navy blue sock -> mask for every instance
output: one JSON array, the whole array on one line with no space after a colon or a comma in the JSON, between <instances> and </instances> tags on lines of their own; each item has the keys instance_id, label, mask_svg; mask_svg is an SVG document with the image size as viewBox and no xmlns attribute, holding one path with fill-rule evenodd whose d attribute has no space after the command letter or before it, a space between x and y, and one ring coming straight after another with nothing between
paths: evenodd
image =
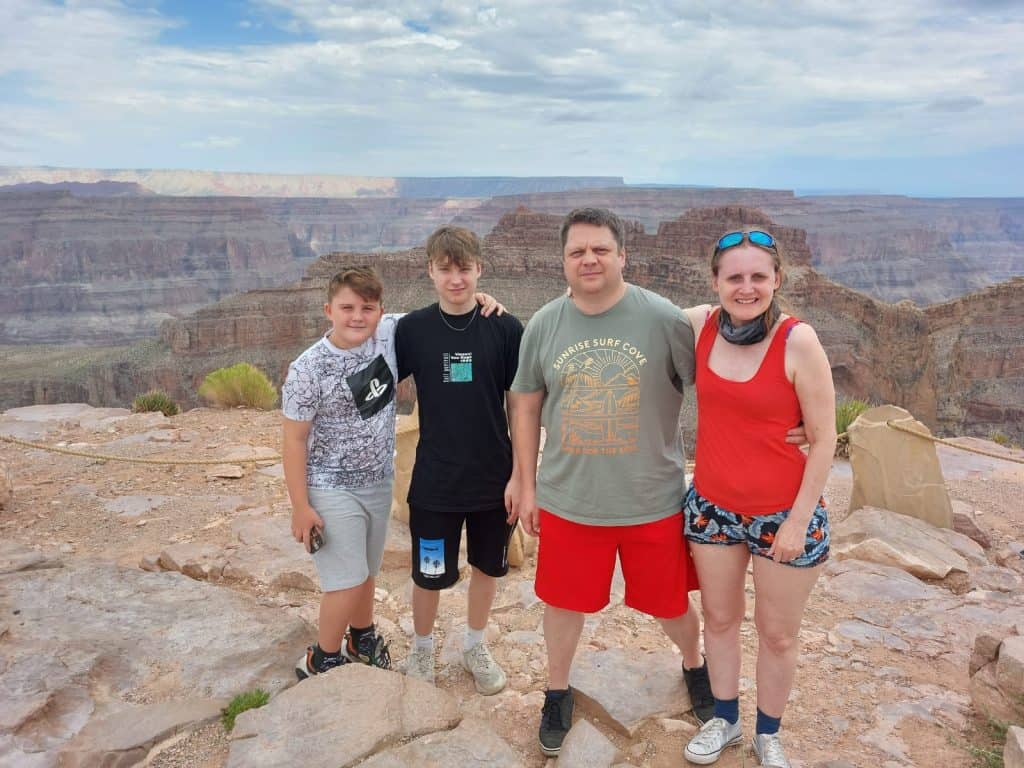
<instances>
[{"instance_id":1,"label":"navy blue sock","mask_svg":"<svg viewBox=\"0 0 1024 768\"><path fill-rule=\"evenodd\" d=\"M735 724L739 719L739 697L727 700L720 699L716 697L714 700L714 717L719 718L723 718L731 724Z\"/></svg>"},{"instance_id":2,"label":"navy blue sock","mask_svg":"<svg viewBox=\"0 0 1024 768\"><path fill-rule=\"evenodd\" d=\"M340 649L334 652L326 652L322 650L318 644L314 646L312 664L315 669L319 669L323 663L324 660L328 658L336 659L340 657L341 653Z\"/></svg>"},{"instance_id":3,"label":"navy blue sock","mask_svg":"<svg viewBox=\"0 0 1024 768\"><path fill-rule=\"evenodd\" d=\"M768 735L777 733L780 729L781 717L777 718L768 715L758 708L757 714L755 734L761 734Z\"/></svg>"}]
</instances>

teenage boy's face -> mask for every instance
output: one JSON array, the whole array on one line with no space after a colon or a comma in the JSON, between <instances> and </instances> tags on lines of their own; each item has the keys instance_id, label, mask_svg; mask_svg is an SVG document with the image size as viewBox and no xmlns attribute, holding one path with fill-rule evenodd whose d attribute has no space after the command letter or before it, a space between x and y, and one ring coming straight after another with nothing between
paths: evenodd
<instances>
[{"instance_id":1,"label":"teenage boy's face","mask_svg":"<svg viewBox=\"0 0 1024 768\"><path fill-rule=\"evenodd\" d=\"M443 262L430 261L428 271L443 308L468 311L475 302L475 295L478 281L481 274L481 267L479 263L468 265L460 266L451 261Z\"/></svg>"},{"instance_id":2,"label":"teenage boy's face","mask_svg":"<svg viewBox=\"0 0 1024 768\"><path fill-rule=\"evenodd\" d=\"M383 314L383 307L380 301L364 299L348 286L343 286L324 307L325 314L334 326L330 338L332 343L343 349L353 348L360 345L373 335Z\"/></svg>"}]
</instances>

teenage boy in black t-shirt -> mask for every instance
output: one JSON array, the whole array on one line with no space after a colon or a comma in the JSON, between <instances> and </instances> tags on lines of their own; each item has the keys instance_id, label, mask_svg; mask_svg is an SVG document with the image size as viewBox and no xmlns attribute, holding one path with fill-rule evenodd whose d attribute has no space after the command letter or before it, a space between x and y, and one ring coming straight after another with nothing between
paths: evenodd
<instances>
[{"instance_id":1,"label":"teenage boy in black t-shirt","mask_svg":"<svg viewBox=\"0 0 1024 768\"><path fill-rule=\"evenodd\" d=\"M496 578L506 575L508 540L516 522L509 493L514 470L506 407L510 413L517 395L508 392L516 372L522 324L512 315L480 317L474 297L482 266L480 242L474 232L446 225L433 233L427 241L428 270L440 301L403 317L396 329L400 379L413 374L420 406L420 435L409 493L412 556L414 639L405 674L434 682L433 631L441 591L457 583L460 534L465 523L471 572L463 664L473 675L477 690L484 695L496 694L506 686L506 675L491 655L483 637L496 589Z\"/></svg>"}]
</instances>

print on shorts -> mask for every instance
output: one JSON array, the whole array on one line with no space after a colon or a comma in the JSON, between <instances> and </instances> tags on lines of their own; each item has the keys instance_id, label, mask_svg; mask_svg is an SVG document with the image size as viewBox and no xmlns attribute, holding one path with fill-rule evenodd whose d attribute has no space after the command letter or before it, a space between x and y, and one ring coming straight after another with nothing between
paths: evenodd
<instances>
[{"instance_id":1,"label":"print on shorts","mask_svg":"<svg viewBox=\"0 0 1024 768\"><path fill-rule=\"evenodd\" d=\"M422 576L436 578L445 574L445 544L444 539L421 539L419 541L419 569Z\"/></svg>"},{"instance_id":2,"label":"print on shorts","mask_svg":"<svg viewBox=\"0 0 1024 768\"><path fill-rule=\"evenodd\" d=\"M607 454L616 455L636 452L638 448L640 399L640 367L646 363L646 357L633 346L618 339L590 339L574 345L561 354L556 364L566 396L561 397L560 408L562 412L561 447L567 454Z\"/></svg>"},{"instance_id":3,"label":"print on shorts","mask_svg":"<svg viewBox=\"0 0 1024 768\"><path fill-rule=\"evenodd\" d=\"M447 383L473 382L473 373L472 369L473 359L472 352L445 352L442 357L442 382Z\"/></svg>"}]
</instances>

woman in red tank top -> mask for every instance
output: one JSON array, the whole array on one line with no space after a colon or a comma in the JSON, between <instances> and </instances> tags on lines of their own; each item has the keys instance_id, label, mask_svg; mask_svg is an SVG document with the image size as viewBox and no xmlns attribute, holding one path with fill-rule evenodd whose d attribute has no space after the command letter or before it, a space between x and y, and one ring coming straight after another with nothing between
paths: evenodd
<instances>
[{"instance_id":1,"label":"woman in red tank top","mask_svg":"<svg viewBox=\"0 0 1024 768\"><path fill-rule=\"evenodd\" d=\"M714 763L723 749L742 740L738 709L739 676L741 655L740 630L746 609L745 588L747 566L753 555L755 618L759 639L757 666L757 719L753 747L762 766L789 768L778 733L796 667L799 629L806 602L828 554L828 520L821 495L835 451L835 397L829 362L813 328L779 311L774 294L782 285L783 273L778 246L770 233L755 231L732 232L719 239L712 257L712 286L719 296L720 307L701 306L686 311L694 328L698 422L695 478L684 502L686 531L701 585L705 643L716 713L687 744L684 754L692 763ZM786 431L803 422L806 431L809 453L786 443Z\"/></svg>"}]
</instances>

